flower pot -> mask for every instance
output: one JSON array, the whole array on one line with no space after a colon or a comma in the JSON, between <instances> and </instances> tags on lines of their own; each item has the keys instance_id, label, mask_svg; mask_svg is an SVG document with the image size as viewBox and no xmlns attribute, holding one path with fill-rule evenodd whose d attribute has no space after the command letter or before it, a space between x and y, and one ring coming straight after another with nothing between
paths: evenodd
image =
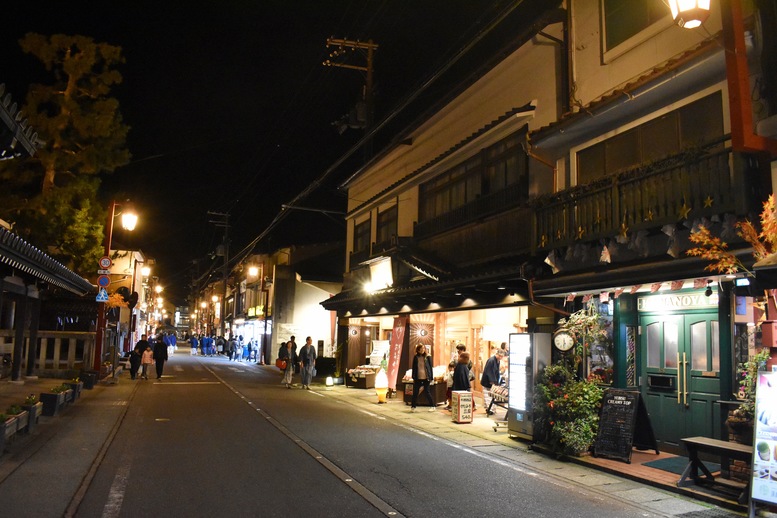
<instances>
[{"instance_id":1,"label":"flower pot","mask_svg":"<svg viewBox=\"0 0 777 518\"><path fill-rule=\"evenodd\" d=\"M97 379L97 371L85 370L86 371L81 371L79 376L83 381L83 388L89 390L93 389L96 383Z\"/></svg>"},{"instance_id":2,"label":"flower pot","mask_svg":"<svg viewBox=\"0 0 777 518\"><path fill-rule=\"evenodd\" d=\"M40 401L31 405L22 405L22 408L29 413L28 432L33 432L37 426L40 415L42 414L43 405Z\"/></svg>"},{"instance_id":3,"label":"flower pot","mask_svg":"<svg viewBox=\"0 0 777 518\"><path fill-rule=\"evenodd\" d=\"M72 405L75 401L75 391L72 389L68 389L63 392L65 401L65 406L70 405Z\"/></svg>"},{"instance_id":4,"label":"flower pot","mask_svg":"<svg viewBox=\"0 0 777 518\"><path fill-rule=\"evenodd\" d=\"M43 407L42 415L47 416L56 416L61 412L65 405L65 393L40 393L40 402L42 403Z\"/></svg>"}]
</instances>

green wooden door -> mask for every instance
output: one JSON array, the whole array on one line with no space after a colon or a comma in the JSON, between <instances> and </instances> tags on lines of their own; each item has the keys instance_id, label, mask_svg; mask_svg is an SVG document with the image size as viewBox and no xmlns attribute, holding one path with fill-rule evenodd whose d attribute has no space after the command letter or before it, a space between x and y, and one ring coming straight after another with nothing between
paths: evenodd
<instances>
[{"instance_id":1,"label":"green wooden door","mask_svg":"<svg viewBox=\"0 0 777 518\"><path fill-rule=\"evenodd\" d=\"M716 313L690 313L681 315L648 315L640 317L641 339L642 391L660 449L667 452L683 453L679 442L682 437L699 436L713 437L714 402L719 398L720 383L719 376L719 332Z\"/></svg>"}]
</instances>

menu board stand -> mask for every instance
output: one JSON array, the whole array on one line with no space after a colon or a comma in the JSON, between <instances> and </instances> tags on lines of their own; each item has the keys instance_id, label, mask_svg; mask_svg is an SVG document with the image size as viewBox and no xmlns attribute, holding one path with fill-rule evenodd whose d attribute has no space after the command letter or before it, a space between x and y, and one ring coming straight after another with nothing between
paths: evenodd
<instances>
[{"instance_id":1,"label":"menu board stand","mask_svg":"<svg viewBox=\"0 0 777 518\"><path fill-rule=\"evenodd\" d=\"M654 449L657 455L659 451L646 408L639 392L616 389L607 389L603 394L598 433L593 448L593 457L601 456L621 460L627 463L631 463L632 447L642 450Z\"/></svg>"}]
</instances>

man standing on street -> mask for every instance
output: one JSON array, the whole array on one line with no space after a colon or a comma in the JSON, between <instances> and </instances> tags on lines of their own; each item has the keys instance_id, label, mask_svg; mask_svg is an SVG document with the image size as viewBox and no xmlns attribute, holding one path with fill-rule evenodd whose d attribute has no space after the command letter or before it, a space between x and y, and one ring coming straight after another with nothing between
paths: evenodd
<instances>
[{"instance_id":1,"label":"man standing on street","mask_svg":"<svg viewBox=\"0 0 777 518\"><path fill-rule=\"evenodd\" d=\"M163 371L165 361L169 360L168 359L168 353L167 346L164 342L162 334L158 335L154 345L153 352L153 356L156 365L156 369L157 379L161 379Z\"/></svg>"},{"instance_id":2,"label":"man standing on street","mask_svg":"<svg viewBox=\"0 0 777 518\"><path fill-rule=\"evenodd\" d=\"M316 357L316 351L312 344L312 338L308 336L305 344L301 349L299 355L299 360L302 365L301 369L302 375L302 387L309 390L312 380Z\"/></svg>"},{"instance_id":3,"label":"man standing on street","mask_svg":"<svg viewBox=\"0 0 777 518\"><path fill-rule=\"evenodd\" d=\"M480 382L483 390L484 405L487 411L487 416L495 413L489 409L492 398L490 390L492 386L500 384L500 372L499 368L500 364L502 350L494 347L493 353L486 362L483 371Z\"/></svg>"}]
</instances>

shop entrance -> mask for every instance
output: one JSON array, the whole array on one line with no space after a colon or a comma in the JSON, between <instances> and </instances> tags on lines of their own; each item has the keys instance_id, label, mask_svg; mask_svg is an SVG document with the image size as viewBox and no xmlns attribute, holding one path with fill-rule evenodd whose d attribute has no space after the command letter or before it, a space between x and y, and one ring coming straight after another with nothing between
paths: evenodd
<instances>
[{"instance_id":1,"label":"shop entrance","mask_svg":"<svg viewBox=\"0 0 777 518\"><path fill-rule=\"evenodd\" d=\"M714 437L714 402L720 398L719 335L717 313L704 312L678 315L642 315L640 319L641 336L640 341L642 391L660 450L684 455L680 441L682 437L698 436Z\"/></svg>"}]
</instances>

